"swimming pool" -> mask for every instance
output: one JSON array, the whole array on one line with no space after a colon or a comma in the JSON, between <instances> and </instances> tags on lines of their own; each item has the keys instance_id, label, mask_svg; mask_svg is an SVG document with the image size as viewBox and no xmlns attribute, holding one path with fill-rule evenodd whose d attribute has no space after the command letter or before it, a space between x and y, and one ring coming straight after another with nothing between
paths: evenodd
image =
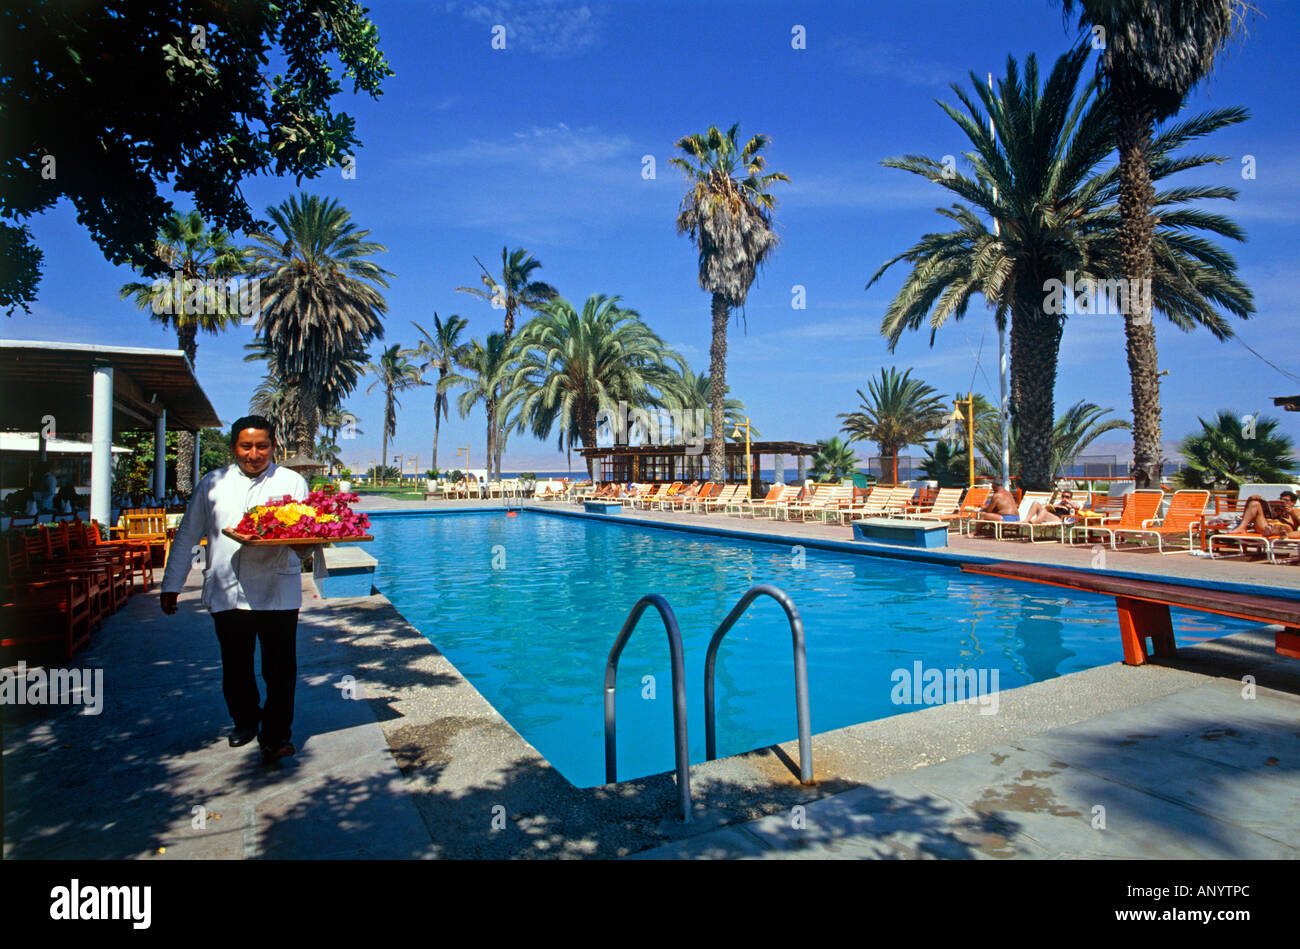
<instances>
[{"instance_id":1,"label":"swimming pool","mask_svg":"<svg viewBox=\"0 0 1300 949\"><path fill-rule=\"evenodd\" d=\"M703 665L709 637L741 595L756 583L771 583L787 591L805 623L813 734L909 711L951 696L926 687L935 673L951 682L954 670L971 670L982 684L1002 690L1117 661L1121 655L1113 598L963 574L956 567L706 534L684 533L612 519L581 518L528 510L512 518L497 512L374 516L372 525L377 587L415 627L428 637L507 720L573 784L584 787L604 783L602 674L609 649L635 600L652 591L667 596L678 618L685 644L691 763L704 760ZM716 667L718 754L723 756L793 739L796 731L790 631L784 613L774 601L762 597L733 629L721 648ZM652 609L642 619L620 660L617 697L620 780L673 769L672 699L668 649L662 624ZM1179 641L1223 635L1258 625L1173 611ZM986 695L970 714L994 712L997 697Z\"/></svg>"}]
</instances>

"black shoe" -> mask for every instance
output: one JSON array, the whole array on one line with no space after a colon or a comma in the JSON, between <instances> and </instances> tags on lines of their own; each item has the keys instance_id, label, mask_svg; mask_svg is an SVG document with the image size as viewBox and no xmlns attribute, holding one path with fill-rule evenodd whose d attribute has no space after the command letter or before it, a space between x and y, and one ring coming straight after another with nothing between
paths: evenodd
<instances>
[{"instance_id":1,"label":"black shoe","mask_svg":"<svg viewBox=\"0 0 1300 949\"><path fill-rule=\"evenodd\" d=\"M228 743L230 747L240 747L249 743L255 739L258 735L258 726L255 725L247 728L236 728L232 730L228 737Z\"/></svg>"},{"instance_id":2,"label":"black shoe","mask_svg":"<svg viewBox=\"0 0 1300 949\"><path fill-rule=\"evenodd\" d=\"M290 743L287 742L279 745L262 745L262 759L264 764L272 764L277 762L283 758L295 755L295 747Z\"/></svg>"}]
</instances>

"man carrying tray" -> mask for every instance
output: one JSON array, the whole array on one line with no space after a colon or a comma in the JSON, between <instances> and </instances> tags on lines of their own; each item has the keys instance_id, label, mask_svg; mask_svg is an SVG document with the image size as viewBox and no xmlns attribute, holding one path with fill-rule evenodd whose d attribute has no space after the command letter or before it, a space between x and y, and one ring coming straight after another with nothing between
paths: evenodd
<instances>
[{"instance_id":1,"label":"man carrying tray","mask_svg":"<svg viewBox=\"0 0 1300 949\"><path fill-rule=\"evenodd\" d=\"M178 596L190 571L193 551L204 552L193 561L205 565L202 602L212 615L222 654L224 696L234 725L227 741L234 748L258 739L266 763L295 754L290 740L296 678L296 630L301 598L301 553L293 546L244 546L221 532L223 528L236 526L248 509L286 495L301 501L309 491L301 474L274 464L275 434L272 422L255 414L235 421L230 436L236 463L206 474L195 488L172 545L162 582L161 607L167 616L176 613ZM268 692L262 707L254 670L255 641L262 643L262 676ZM206 548L197 545L206 536Z\"/></svg>"}]
</instances>

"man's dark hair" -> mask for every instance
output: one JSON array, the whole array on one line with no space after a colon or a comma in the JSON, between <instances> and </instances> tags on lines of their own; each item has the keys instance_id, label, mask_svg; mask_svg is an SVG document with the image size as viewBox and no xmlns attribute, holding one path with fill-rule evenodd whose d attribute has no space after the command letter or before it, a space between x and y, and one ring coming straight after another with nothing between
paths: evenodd
<instances>
[{"instance_id":1,"label":"man's dark hair","mask_svg":"<svg viewBox=\"0 0 1300 949\"><path fill-rule=\"evenodd\" d=\"M239 433L247 429L255 429L267 431L272 442L276 442L276 436L273 422L260 415L250 415L241 418L233 423L230 434L230 442L233 446L238 438Z\"/></svg>"},{"instance_id":2,"label":"man's dark hair","mask_svg":"<svg viewBox=\"0 0 1300 949\"><path fill-rule=\"evenodd\" d=\"M1281 498L1290 500L1293 504L1297 503L1298 498L1294 492L1288 491L1283 491L1280 495Z\"/></svg>"}]
</instances>

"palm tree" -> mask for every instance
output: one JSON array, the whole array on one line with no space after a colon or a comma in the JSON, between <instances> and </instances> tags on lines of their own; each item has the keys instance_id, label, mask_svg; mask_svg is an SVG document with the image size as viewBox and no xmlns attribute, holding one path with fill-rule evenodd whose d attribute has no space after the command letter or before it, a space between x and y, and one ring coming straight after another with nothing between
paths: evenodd
<instances>
[{"instance_id":1,"label":"palm tree","mask_svg":"<svg viewBox=\"0 0 1300 949\"><path fill-rule=\"evenodd\" d=\"M541 263L522 247L510 251L504 246L501 253L502 265L500 279L495 276L476 258L482 272L479 276L484 288L458 287L458 291L468 293L489 302L495 308L504 310L503 342L508 343L514 333L517 315L521 307L533 310L558 296L558 290L549 284L531 279L534 271L541 268ZM504 436L496 439L497 454L489 457L489 470L495 466L496 478L500 478L500 454L504 449ZM497 393L497 402L501 397L501 393Z\"/></svg>"},{"instance_id":2,"label":"palm tree","mask_svg":"<svg viewBox=\"0 0 1300 949\"><path fill-rule=\"evenodd\" d=\"M1068 408L1057 420L1053 429L1053 446L1052 463L1054 474L1063 474L1096 439L1108 432L1131 429L1130 423L1124 419L1107 419L1103 421L1103 417L1111 413L1113 409L1104 409L1092 403L1081 400Z\"/></svg>"},{"instance_id":3,"label":"palm tree","mask_svg":"<svg viewBox=\"0 0 1300 949\"><path fill-rule=\"evenodd\" d=\"M620 401L634 408L654 408L685 397L681 381L686 362L641 320L637 311L619 306L620 297L590 296L579 313L568 300L557 299L539 307L539 314L522 328L518 337L519 362L507 382L503 416L515 412L514 428L521 432L526 425L538 438L547 438L559 424L559 447L595 447L600 412L616 410ZM594 476L590 458L587 471Z\"/></svg>"},{"instance_id":4,"label":"palm tree","mask_svg":"<svg viewBox=\"0 0 1300 949\"><path fill-rule=\"evenodd\" d=\"M366 240L370 231L358 230L349 213L335 201L304 194L266 210L277 231L252 234L255 245L247 250L250 270L258 276L261 306L256 333L269 343L276 371L297 384L300 403L297 442L299 451L307 452L316 433L319 413L330 408L326 388L339 360L351 361L372 342L383 337L382 315L388 309L378 287L386 287L388 272L366 257L387 250L383 245Z\"/></svg>"},{"instance_id":5,"label":"palm tree","mask_svg":"<svg viewBox=\"0 0 1300 949\"><path fill-rule=\"evenodd\" d=\"M342 401L354 391L369 362L369 357L364 349L353 349L334 358L329 365L329 373L321 385L321 413L318 419L319 425L329 430L331 440L337 440L338 429L342 427ZM267 339L257 339L244 345L244 362L263 361L270 366L259 390L272 389L278 392L292 393L294 401L291 405L279 410L281 414L275 419L279 435L278 446L282 450L296 443L296 434L301 430L301 400L296 382L286 380L274 368L275 351L273 346ZM312 443L316 434L315 430L306 443L306 453L314 456L315 449ZM277 457L283 457L288 453L280 450Z\"/></svg>"},{"instance_id":6,"label":"palm tree","mask_svg":"<svg viewBox=\"0 0 1300 949\"><path fill-rule=\"evenodd\" d=\"M817 441L818 451L813 460L811 475L819 481L837 481L852 474L859 463L853 452L850 444L843 442L837 436L826 440Z\"/></svg>"},{"instance_id":7,"label":"palm tree","mask_svg":"<svg viewBox=\"0 0 1300 949\"><path fill-rule=\"evenodd\" d=\"M339 444L340 432L346 425L350 431L345 437L351 438L364 433L358 426L360 418L350 411L344 409L341 404L322 414L320 424L324 433L316 448L316 455L330 461L329 475L333 476L336 467L342 465L341 448Z\"/></svg>"},{"instance_id":8,"label":"palm tree","mask_svg":"<svg viewBox=\"0 0 1300 949\"><path fill-rule=\"evenodd\" d=\"M743 307L758 270L778 244L771 217L776 199L766 190L774 181L790 181L783 173L763 173L767 161L761 153L770 141L765 135L755 135L741 149L738 140L738 122L725 133L711 126L706 133L689 135L675 142L685 155L669 161L684 171L690 186L682 201L676 221L677 233L688 235L698 248L698 284L711 295L712 329L709 376L713 387L710 396L711 415L710 472L714 478L725 477L725 423L727 323L732 308Z\"/></svg>"},{"instance_id":9,"label":"palm tree","mask_svg":"<svg viewBox=\"0 0 1300 949\"><path fill-rule=\"evenodd\" d=\"M438 380L435 384L434 415L435 429L432 447L431 468L437 469L437 452L441 420L448 417L449 399L441 382L452 372L457 361L464 353L465 345L459 341L459 336L469 322L458 315L451 315L445 324L435 311L434 316L435 330L432 335L416 322L411 322L423 336L416 349L417 354L425 360L420 367L421 374L435 368L438 373Z\"/></svg>"},{"instance_id":10,"label":"palm tree","mask_svg":"<svg viewBox=\"0 0 1300 949\"><path fill-rule=\"evenodd\" d=\"M838 415L846 421L841 430L849 435L848 444L861 440L871 440L877 443L881 455L882 479L889 459L893 483L898 483L898 453L908 445L923 445L929 443L928 433L942 426L948 414L945 401L937 396L936 390L917 379L912 379L910 369L900 375L894 367L882 368L880 378L868 383L870 397L857 390L861 403L860 411Z\"/></svg>"},{"instance_id":11,"label":"palm tree","mask_svg":"<svg viewBox=\"0 0 1300 949\"><path fill-rule=\"evenodd\" d=\"M154 253L172 272L171 281L129 282L120 288L120 298L132 297L138 308L150 310L152 319L175 330L179 347L194 367L197 351L197 335L200 330L215 334L237 322L241 315L225 288L225 282L242 272L243 264L241 253L231 242L229 233L219 228L209 231L198 211L176 212L164 223L155 242ZM182 430L178 437L176 484L179 491L188 493L197 479L193 477L194 435Z\"/></svg>"},{"instance_id":12,"label":"palm tree","mask_svg":"<svg viewBox=\"0 0 1300 949\"><path fill-rule=\"evenodd\" d=\"M1238 487L1246 482L1284 483L1293 481L1297 463L1292 438L1277 432L1279 422L1275 419L1242 417L1222 409L1212 423L1198 417L1202 431L1185 438L1179 449L1188 464L1178 478L1185 487L1208 488L1231 486Z\"/></svg>"},{"instance_id":13,"label":"palm tree","mask_svg":"<svg viewBox=\"0 0 1300 949\"><path fill-rule=\"evenodd\" d=\"M416 355L416 351L402 348L396 344L384 350L378 360L366 365L365 371L377 377L367 390L367 394L379 386L383 386L385 405L382 433L381 467L387 467L387 449L388 439L395 436L397 422L396 409L401 407L397 395L409 388L424 384L418 366L411 362L409 357Z\"/></svg>"},{"instance_id":14,"label":"palm tree","mask_svg":"<svg viewBox=\"0 0 1300 949\"><path fill-rule=\"evenodd\" d=\"M1056 368L1066 308L1060 306L1062 287L1118 289L1124 310L1126 286L1115 288L1119 247L1115 236L1119 218L1117 169L1099 167L1111 151L1113 122L1109 97L1091 85L1076 99L1075 93L1087 52L1080 48L1062 55L1040 90L1035 57L1027 57L1023 82L1012 58L996 95L971 75L983 112L963 90L953 87L966 112L940 104L975 146L966 156L976 172L972 179L933 159L912 155L883 162L927 178L967 202L938 212L959 225L955 231L925 235L917 244L883 264L867 284L870 288L895 262L906 261L912 268L883 318L882 331L894 348L903 331L928 322L932 336L950 317L961 320L976 292L991 304L1000 328L1010 321L1012 406L1020 425L1023 486L1038 489L1049 487ZM1250 290L1235 275L1236 261L1214 243L1192 232L1202 230L1241 240L1241 230L1228 219L1185 206L1190 200L1236 196L1230 188L1178 187L1156 195L1161 212L1152 305L1183 329L1203 325L1221 339L1232 332L1218 308L1243 317L1252 309ZM1195 137L1244 120L1242 109L1223 109L1189 119L1153 141L1153 180L1219 160L1215 155L1171 156L1171 152ZM988 130L988 116L992 116L997 136Z\"/></svg>"},{"instance_id":15,"label":"palm tree","mask_svg":"<svg viewBox=\"0 0 1300 949\"><path fill-rule=\"evenodd\" d=\"M921 466L921 470L926 478L936 480L941 488L961 487L966 485L968 474L968 462L965 447L955 447L947 441L940 439L931 447L927 447Z\"/></svg>"},{"instance_id":16,"label":"palm tree","mask_svg":"<svg viewBox=\"0 0 1300 949\"><path fill-rule=\"evenodd\" d=\"M1224 47L1251 5L1241 0L1180 0L1176 4L1157 0L1062 0L1065 15L1080 9L1080 26L1101 28L1103 43L1098 72L1114 100L1121 219L1118 232L1120 274L1137 285L1158 278L1155 222L1151 213L1157 203L1151 167L1157 157L1153 139L1156 124L1177 114L1191 89L1211 70L1217 53ZM1134 459L1132 472L1138 488L1159 486L1161 475L1159 372L1150 300L1144 296L1124 315L1134 421Z\"/></svg>"},{"instance_id":17,"label":"palm tree","mask_svg":"<svg viewBox=\"0 0 1300 949\"><path fill-rule=\"evenodd\" d=\"M670 400L670 409L678 410L683 413L683 424L694 428L693 423L686 422L685 414L709 409L712 390L711 379L707 373L696 374L688 368L683 368L681 386L685 394L683 398ZM744 421L747 416L746 407L741 400L729 397L730 385L726 390L728 395L724 403L724 437L731 437L734 432ZM759 428L751 423L749 432L751 439L762 437ZM702 435L711 428L706 424L699 432L693 432L694 435Z\"/></svg>"},{"instance_id":18,"label":"palm tree","mask_svg":"<svg viewBox=\"0 0 1300 949\"><path fill-rule=\"evenodd\" d=\"M1051 434L1050 469L1053 478L1061 476L1096 439L1108 432L1130 428L1129 421L1122 419L1102 419L1114 410L1081 400L1070 407L1055 420ZM974 440L977 454L977 469L983 476L998 477L993 461L1001 456L1000 425L998 413L982 396L976 395L976 432ZM1019 447L1021 443L1019 421L1013 417L1009 430L1009 444L1012 472L1021 466Z\"/></svg>"},{"instance_id":19,"label":"palm tree","mask_svg":"<svg viewBox=\"0 0 1300 949\"><path fill-rule=\"evenodd\" d=\"M467 372L446 374L436 385L444 392L452 386L462 386L466 390L460 394L457 402L459 415L464 419L479 402L484 403L487 426L486 454L489 478L492 477L493 460L497 449L497 442L505 415L498 401L501 397L503 383L507 383L516 354L516 344L506 340L503 334L489 333L485 344L473 339L462 348L455 363Z\"/></svg>"},{"instance_id":20,"label":"palm tree","mask_svg":"<svg viewBox=\"0 0 1300 949\"><path fill-rule=\"evenodd\" d=\"M267 418L275 427L277 433L297 431L299 399L296 386L273 372L268 372L256 388L249 403L249 411ZM287 455L288 439L277 437L275 448L275 461L279 462Z\"/></svg>"}]
</instances>

